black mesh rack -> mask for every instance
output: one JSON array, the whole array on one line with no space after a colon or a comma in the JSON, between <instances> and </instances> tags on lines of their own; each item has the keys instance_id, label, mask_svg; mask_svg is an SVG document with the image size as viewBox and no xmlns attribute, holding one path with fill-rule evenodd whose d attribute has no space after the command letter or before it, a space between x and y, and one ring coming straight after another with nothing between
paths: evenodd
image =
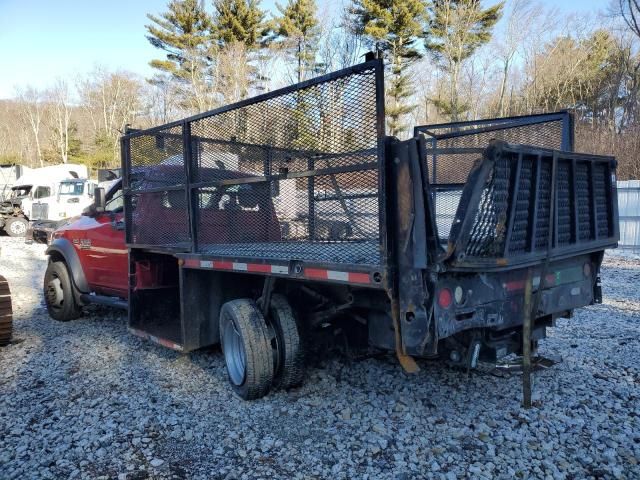
<instances>
[{"instance_id":1,"label":"black mesh rack","mask_svg":"<svg viewBox=\"0 0 640 480\"><path fill-rule=\"evenodd\" d=\"M546 257L556 258L581 252L598 250L615 245L618 239L617 206L615 179L615 158L554 150L530 146L493 142L485 152L483 160L476 163L463 190L449 237L452 265L473 268L493 266L503 268L512 264L522 265L528 261L538 261Z\"/></svg>"},{"instance_id":2,"label":"black mesh rack","mask_svg":"<svg viewBox=\"0 0 640 480\"><path fill-rule=\"evenodd\" d=\"M378 266L383 264L384 241L384 169L384 102L383 69L381 60L374 60L347 69L156 128L130 132L122 138L126 221L128 246L189 254L282 261L296 260L344 264Z\"/></svg>"},{"instance_id":3,"label":"black mesh rack","mask_svg":"<svg viewBox=\"0 0 640 480\"><path fill-rule=\"evenodd\" d=\"M539 147L573 152L573 118L567 111L562 111L554 113L510 117L418 126L413 130L416 136L423 135L426 141L425 170L429 172L429 179L434 197L434 204L439 237L443 245L447 244L451 227L465 183L474 163L481 157L482 153L492 140L500 140L515 144L535 145Z\"/></svg>"}]
</instances>

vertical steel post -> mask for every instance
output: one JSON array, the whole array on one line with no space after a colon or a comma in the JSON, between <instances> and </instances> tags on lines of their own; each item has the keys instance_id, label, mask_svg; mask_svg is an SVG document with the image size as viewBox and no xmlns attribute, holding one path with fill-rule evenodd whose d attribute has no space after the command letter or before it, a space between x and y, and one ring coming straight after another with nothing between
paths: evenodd
<instances>
[{"instance_id":1,"label":"vertical steel post","mask_svg":"<svg viewBox=\"0 0 640 480\"><path fill-rule=\"evenodd\" d=\"M192 189L191 185L193 180L193 160L191 129L191 123L185 120L182 125L183 145L183 157L186 181L185 184L185 197L187 208L188 222L191 240L191 252L195 254L198 250L197 223L198 206L196 201L197 196Z\"/></svg>"},{"instance_id":2,"label":"vertical steel post","mask_svg":"<svg viewBox=\"0 0 640 480\"><path fill-rule=\"evenodd\" d=\"M523 311L524 316L523 321L522 342L523 356L522 360L523 364L523 406L528 409L532 407L531 368L531 340L532 318L532 282L533 272L532 268L528 268L526 281L525 285ZM539 285L539 289L543 285Z\"/></svg>"}]
</instances>

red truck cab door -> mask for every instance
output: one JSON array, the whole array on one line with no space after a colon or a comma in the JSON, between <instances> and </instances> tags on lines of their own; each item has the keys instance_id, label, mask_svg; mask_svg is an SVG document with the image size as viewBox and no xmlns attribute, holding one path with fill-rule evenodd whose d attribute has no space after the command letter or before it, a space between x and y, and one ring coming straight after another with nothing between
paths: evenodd
<instances>
[{"instance_id":1,"label":"red truck cab door","mask_svg":"<svg viewBox=\"0 0 640 480\"><path fill-rule=\"evenodd\" d=\"M96 293L126 298L128 291L128 251L125 244L124 218L122 188L109 192L104 212L96 214L84 230L84 238L81 242L84 253L84 272L88 282Z\"/></svg>"}]
</instances>

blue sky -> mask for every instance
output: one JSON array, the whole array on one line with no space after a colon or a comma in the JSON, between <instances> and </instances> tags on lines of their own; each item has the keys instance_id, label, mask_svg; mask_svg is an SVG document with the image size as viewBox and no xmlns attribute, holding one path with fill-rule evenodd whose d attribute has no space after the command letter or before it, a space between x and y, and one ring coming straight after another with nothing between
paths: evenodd
<instances>
[{"instance_id":1,"label":"blue sky","mask_svg":"<svg viewBox=\"0 0 640 480\"><path fill-rule=\"evenodd\" d=\"M97 64L113 69L126 69L147 77L152 72L147 63L160 54L146 41L144 25L148 23L146 14L164 12L167 0L0 0L0 99L14 96L16 87L32 85L38 88L44 88L52 84L57 77L71 78L89 71ZM542 0L549 6L558 6L567 11L592 12L605 8L610 0ZM262 0L263 9L274 10L275 0ZM317 0L321 10L328 1ZM211 9L211 1L207 0L207 8ZM339 4L339 0L327 0Z\"/></svg>"}]
</instances>

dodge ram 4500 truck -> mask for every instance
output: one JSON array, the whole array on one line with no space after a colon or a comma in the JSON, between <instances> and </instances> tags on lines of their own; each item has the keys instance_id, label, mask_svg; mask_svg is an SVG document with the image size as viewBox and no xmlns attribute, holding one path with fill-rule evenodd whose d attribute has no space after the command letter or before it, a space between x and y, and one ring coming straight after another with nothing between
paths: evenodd
<instances>
[{"instance_id":1,"label":"dodge ram 4500 truck","mask_svg":"<svg viewBox=\"0 0 640 480\"><path fill-rule=\"evenodd\" d=\"M221 343L231 387L244 399L260 398L275 386L286 388L303 382L305 349L313 332L332 328L373 348L394 352L407 372L418 368L415 358L439 356L454 364L472 369L480 359L494 360L535 346L556 318L570 316L574 309L601 301L599 274L604 250L617 245L618 231L614 158L573 152L572 118L566 111L553 114L417 127L413 138L404 141L385 135L383 65L378 59L167 125L127 132L121 139L123 180L106 194L98 189L94 206L80 219L55 231L44 286L50 316L65 321L79 316L83 305L95 302L127 307L129 331L182 353Z\"/></svg>"}]
</instances>

